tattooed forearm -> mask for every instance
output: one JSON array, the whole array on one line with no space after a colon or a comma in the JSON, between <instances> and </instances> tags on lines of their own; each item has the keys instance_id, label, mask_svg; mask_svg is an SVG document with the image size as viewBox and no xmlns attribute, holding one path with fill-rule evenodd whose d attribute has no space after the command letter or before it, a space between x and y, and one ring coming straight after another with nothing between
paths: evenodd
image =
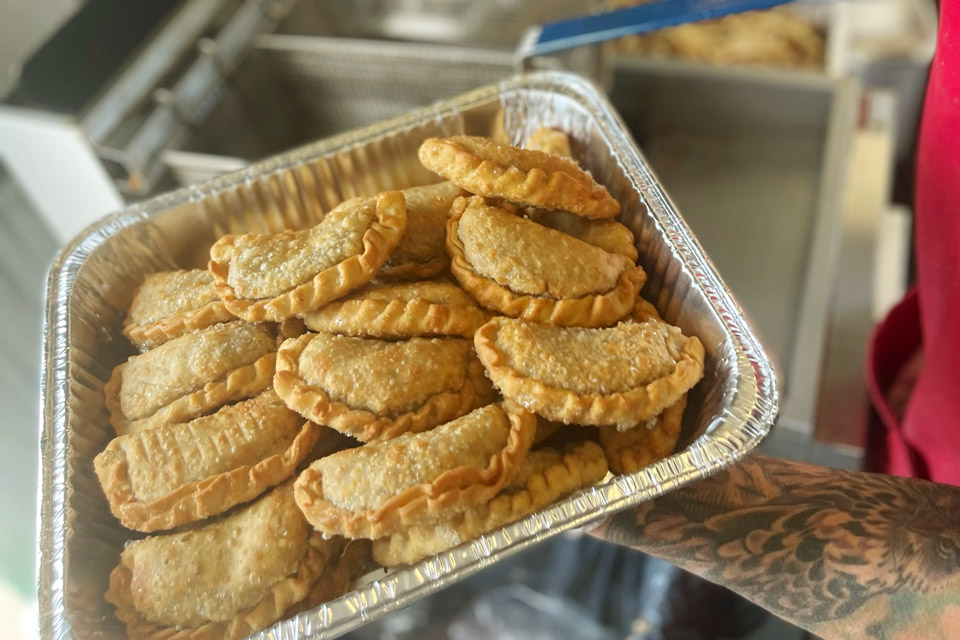
<instances>
[{"instance_id":1,"label":"tattooed forearm","mask_svg":"<svg viewBox=\"0 0 960 640\"><path fill-rule=\"evenodd\" d=\"M917 638L960 638L960 489L920 481L871 474L846 472L755 455L730 470L609 519L594 534L645 551L730 588L784 618L828 638L870 638L898 640Z\"/></svg>"}]
</instances>

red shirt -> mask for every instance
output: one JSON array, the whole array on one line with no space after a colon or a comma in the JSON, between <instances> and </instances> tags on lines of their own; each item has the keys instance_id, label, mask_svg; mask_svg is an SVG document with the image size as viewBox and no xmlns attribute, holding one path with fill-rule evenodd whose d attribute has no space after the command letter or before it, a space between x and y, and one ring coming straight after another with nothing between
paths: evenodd
<instances>
[{"instance_id":1,"label":"red shirt","mask_svg":"<svg viewBox=\"0 0 960 640\"><path fill-rule=\"evenodd\" d=\"M915 241L919 318L924 364L906 408L903 421L888 440L887 472L928 478L960 486L960 0L942 0L937 46L929 77L918 146L915 212ZM916 327L916 321L895 322L896 328ZM892 334L891 326L879 328L878 333ZM880 350L882 346L877 340L873 348ZM873 365L883 354L875 355Z\"/></svg>"}]
</instances>

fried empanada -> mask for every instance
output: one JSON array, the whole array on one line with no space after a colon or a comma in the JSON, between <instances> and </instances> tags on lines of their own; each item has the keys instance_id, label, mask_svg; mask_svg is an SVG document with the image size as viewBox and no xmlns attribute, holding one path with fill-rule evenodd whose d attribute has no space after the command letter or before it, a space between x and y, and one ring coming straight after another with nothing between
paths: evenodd
<instances>
[{"instance_id":1,"label":"fried empanada","mask_svg":"<svg viewBox=\"0 0 960 640\"><path fill-rule=\"evenodd\" d=\"M488 501L516 476L531 445L537 427L534 416L522 410L508 412L497 405L487 405L455 420L422 433L402 435L395 439L336 453L311 464L294 483L297 503L311 524L326 535L342 535L352 538L379 538L418 524L424 524Z\"/></svg>"},{"instance_id":2,"label":"fried empanada","mask_svg":"<svg viewBox=\"0 0 960 640\"><path fill-rule=\"evenodd\" d=\"M612 254L622 255L632 262L637 262L638 254L633 233L624 225L614 220L592 220L564 212L532 209L527 209L526 214L530 219L540 224L570 235Z\"/></svg>"},{"instance_id":3,"label":"fried empanada","mask_svg":"<svg viewBox=\"0 0 960 640\"><path fill-rule=\"evenodd\" d=\"M486 322L488 316L463 290L452 284L427 281L406 284L368 285L347 298L329 303L319 310L305 315L304 320L307 327L313 330L355 336L398 338L445 335L457 335L470 338L478 327Z\"/></svg>"},{"instance_id":4,"label":"fried empanada","mask_svg":"<svg viewBox=\"0 0 960 640\"><path fill-rule=\"evenodd\" d=\"M205 269L168 271L149 274L134 294L124 325L123 333L141 352L154 348L172 339L190 332L234 319L234 315L228 311L216 292L212 275Z\"/></svg>"},{"instance_id":5,"label":"fried empanada","mask_svg":"<svg viewBox=\"0 0 960 640\"><path fill-rule=\"evenodd\" d=\"M628 258L607 252L567 234L541 225L488 204L480 197L458 199L454 204L447 230L447 247L452 259L451 269L463 288L483 306L509 316L565 326L605 326L618 321L630 311L645 280L645 273Z\"/></svg>"},{"instance_id":6,"label":"fried empanada","mask_svg":"<svg viewBox=\"0 0 960 640\"><path fill-rule=\"evenodd\" d=\"M280 321L316 309L370 280L380 269L400 240L406 230L407 218L403 193L386 191L373 198L357 198L342 203L329 212L318 225L308 229L268 235L249 234L224 236L212 246L209 268L215 278L217 291L229 311L249 321Z\"/></svg>"},{"instance_id":7,"label":"fried empanada","mask_svg":"<svg viewBox=\"0 0 960 640\"><path fill-rule=\"evenodd\" d=\"M489 502L478 505L434 524L423 526L414 526L373 542L373 556L375 561L386 567L413 563L509 524L541 509L567 494L600 481L607 474L607 463L602 449L595 442L579 442L567 446L563 454L552 448L539 449L530 453L514 480Z\"/></svg>"},{"instance_id":8,"label":"fried empanada","mask_svg":"<svg viewBox=\"0 0 960 640\"><path fill-rule=\"evenodd\" d=\"M180 424L167 425L115 438L94 460L94 467L114 515L128 528L146 532L168 529L216 515L234 506L251 500L261 493L289 478L317 441L321 428L288 409L273 391L269 390L255 398L224 407L214 414Z\"/></svg>"},{"instance_id":9,"label":"fried empanada","mask_svg":"<svg viewBox=\"0 0 960 640\"><path fill-rule=\"evenodd\" d=\"M446 224L452 203L457 197L466 195L465 191L450 181L437 184L411 188L403 191L406 203L407 227L399 243L377 275L377 280L416 280L430 278L442 272L450 263L445 247Z\"/></svg>"},{"instance_id":10,"label":"fried empanada","mask_svg":"<svg viewBox=\"0 0 960 640\"><path fill-rule=\"evenodd\" d=\"M365 442L386 440L407 432L423 431L465 414L477 405L478 394L487 388L482 366L476 358L470 341L462 338L415 338L399 341L391 341L344 336L323 332L307 334L284 342L279 351L274 386L278 394L288 406L310 420L328 426Z\"/></svg>"},{"instance_id":11,"label":"fried empanada","mask_svg":"<svg viewBox=\"0 0 960 640\"><path fill-rule=\"evenodd\" d=\"M599 438L611 471L617 474L625 474L632 473L654 462L670 455L676 446L680 435L683 413L686 406L687 397L685 393L677 402L667 408L656 418L638 424L629 429L623 431L613 426L599 427Z\"/></svg>"},{"instance_id":12,"label":"fried empanada","mask_svg":"<svg viewBox=\"0 0 960 640\"><path fill-rule=\"evenodd\" d=\"M342 542L338 540L324 540L321 535L312 531L294 501L290 484L278 488L251 505L200 528L130 542L121 553L119 565L111 572L106 600L115 606L117 617L126 624L128 637L135 640L233 640L245 637L278 621L295 605L306 598Z\"/></svg>"},{"instance_id":13,"label":"fried empanada","mask_svg":"<svg viewBox=\"0 0 960 640\"><path fill-rule=\"evenodd\" d=\"M127 362L116 367L104 388L105 402L113 428L120 435L175 422L183 422L210 412L228 402L256 395L270 386L275 366L276 338L268 326L237 321L215 325L169 341L143 354L132 356Z\"/></svg>"},{"instance_id":14,"label":"fried empanada","mask_svg":"<svg viewBox=\"0 0 960 640\"><path fill-rule=\"evenodd\" d=\"M322 575L315 583L307 597L288 611L286 615L291 617L301 612L310 610L339 597L348 591L352 581L361 575L368 569L376 568L372 562L370 541L361 539L347 540L337 537L330 539L344 541L343 547L328 563Z\"/></svg>"},{"instance_id":15,"label":"fried empanada","mask_svg":"<svg viewBox=\"0 0 960 640\"><path fill-rule=\"evenodd\" d=\"M487 138L467 136L456 136L442 139L433 138L426 140L419 149L419 158L425 167L477 195L501 198L524 205L567 211L589 218L612 218L620 212L620 203L571 159L547 153L519 148L497 143Z\"/></svg>"},{"instance_id":16,"label":"fried empanada","mask_svg":"<svg viewBox=\"0 0 960 640\"><path fill-rule=\"evenodd\" d=\"M547 127L543 127L531 134L524 146L526 149L543 152L568 158L572 157L570 142L566 133L560 130Z\"/></svg>"},{"instance_id":17,"label":"fried empanada","mask_svg":"<svg viewBox=\"0 0 960 640\"><path fill-rule=\"evenodd\" d=\"M537 414L552 420L583 425L631 427L641 421L648 420L675 403L703 376L704 348L696 337L685 337L679 329L653 317L643 322L627 321L605 329L566 328L499 317L482 326L475 335L475 346L489 376L504 397Z\"/></svg>"}]
</instances>

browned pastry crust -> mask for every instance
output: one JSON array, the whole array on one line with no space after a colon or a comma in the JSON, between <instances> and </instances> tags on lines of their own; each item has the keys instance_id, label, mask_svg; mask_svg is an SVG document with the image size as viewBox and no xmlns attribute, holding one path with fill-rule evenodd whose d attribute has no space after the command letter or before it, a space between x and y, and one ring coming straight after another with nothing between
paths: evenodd
<instances>
[{"instance_id":1,"label":"browned pastry crust","mask_svg":"<svg viewBox=\"0 0 960 640\"><path fill-rule=\"evenodd\" d=\"M618 255L622 263L611 288L603 292L567 297L552 297L546 290L537 294L519 293L491 278L478 273L467 259L464 244L459 234L459 224L462 217L471 209L482 215L496 215L494 211L503 211L485 204L481 198L459 199L454 203L447 229L447 247L451 257L451 270L463 288L483 306L511 317L563 326L575 326L590 327L607 326L621 319L630 311L646 278L644 270ZM526 229L526 225L541 226L518 217L519 232L542 233L545 237L542 248L543 256L531 256L531 260L542 259L551 254L550 243L560 242L574 245L575 250L581 245L604 256L609 254L557 231L544 228L537 230Z\"/></svg>"},{"instance_id":2,"label":"browned pastry crust","mask_svg":"<svg viewBox=\"0 0 960 640\"><path fill-rule=\"evenodd\" d=\"M498 405L489 405L432 430L417 434L405 434L395 439L333 454L312 464L295 481L295 494L298 505L313 526L328 535L375 539L488 501L515 477L532 443L536 427L535 417L524 411L507 413Z\"/></svg>"},{"instance_id":3,"label":"browned pastry crust","mask_svg":"<svg viewBox=\"0 0 960 640\"><path fill-rule=\"evenodd\" d=\"M610 329L562 328L499 317L482 326L475 335L475 348L491 379L504 397L545 418L571 424L602 426L611 425L630 427L641 421L650 419L680 399L702 376L704 351L698 338L683 336L680 330L653 318L644 323L624 322Z\"/></svg>"},{"instance_id":4,"label":"browned pastry crust","mask_svg":"<svg viewBox=\"0 0 960 640\"><path fill-rule=\"evenodd\" d=\"M353 580L360 576L368 566L372 569L370 540L346 540L342 550L329 562L324 572L314 585L307 597L287 612L286 616L291 617L305 611L311 610L339 597L347 592ZM343 540L337 537L332 540Z\"/></svg>"},{"instance_id":5,"label":"browned pastry crust","mask_svg":"<svg viewBox=\"0 0 960 640\"><path fill-rule=\"evenodd\" d=\"M407 216L407 228L399 243L377 275L377 280L420 280L434 277L446 269L450 262L445 249L445 235L446 223L452 203L458 197L467 193L450 181L437 184L410 188L403 191L406 202Z\"/></svg>"},{"instance_id":6,"label":"browned pastry crust","mask_svg":"<svg viewBox=\"0 0 960 640\"><path fill-rule=\"evenodd\" d=\"M468 296L453 284L434 282L415 282L417 283L367 286L348 297L328 304L316 311L305 315L304 320L309 329L345 335L393 338L405 338L436 335L457 335L471 338L475 330L488 320L487 314Z\"/></svg>"},{"instance_id":7,"label":"browned pastry crust","mask_svg":"<svg viewBox=\"0 0 960 640\"><path fill-rule=\"evenodd\" d=\"M478 404L478 396L489 392L482 367L469 348L457 349L466 340L451 338L430 340L415 338L400 342L388 342L320 333L309 333L284 342L279 351L274 387L287 406L308 419L330 427L364 442L377 442L391 439L408 432L421 432L465 414ZM361 386L367 396L375 399L398 398L409 399L418 379L426 382L426 375L435 392L413 409L393 410L387 414L334 399L334 390L320 386L317 380L324 378L324 371L339 367L336 361L341 345L336 343L326 353L319 351L305 363L304 352L314 340L348 343L342 347L350 352L351 365L358 365L364 378L350 376L349 384ZM383 374L386 367L398 378L392 382ZM385 400L385 407L393 403Z\"/></svg>"},{"instance_id":8,"label":"browned pastry crust","mask_svg":"<svg viewBox=\"0 0 960 640\"><path fill-rule=\"evenodd\" d=\"M123 333L141 352L154 348L170 340L190 332L234 319L234 315L228 311L217 295L213 283L212 275L206 270L179 270L149 274L135 292L124 326Z\"/></svg>"},{"instance_id":9,"label":"browned pastry crust","mask_svg":"<svg viewBox=\"0 0 960 640\"><path fill-rule=\"evenodd\" d=\"M369 281L380 269L400 240L406 228L406 214L403 193L393 191L380 193L376 198L358 198L344 202L329 213L317 227L300 231L285 231L272 236L258 236L253 234L224 236L211 247L209 268L216 280L216 288L228 310L249 321L279 321L320 308L324 304ZM323 255L336 255L336 261L298 283L288 282L286 261L302 259L303 247L306 247L320 246ZM258 274L263 271L282 274L286 277L282 283L271 282L249 287L251 298L237 292L236 287L250 274ZM233 264L237 257L250 251L248 272L244 273ZM358 241L356 250L344 252L344 237ZM280 264L270 264L271 256L279 256ZM310 267L298 263L298 271Z\"/></svg>"},{"instance_id":10,"label":"browned pastry crust","mask_svg":"<svg viewBox=\"0 0 960 640\"><path fill-rule=\"evenodd\" d=\"M235 321L215 325L171 340L116 367L104 387L104 396L110 423L119 435L169 423L182 422L210 412L226 403L255 395L270 386L275 363L276 340L273 331L265 326Z\"/></svg>"},{"instance_id":11,"label":"browned pastry crust","mask_svg":"<svg viewBox=\"0 0 960 640\"><path fill-rule=\"evenodd\" d=\"M572 158L571 148L569 139L566 133L558 129L547 127L542 127L531 134L524 146L526 149L548 153L568 158Z\"/></svg>"},{"instance_id":12,"label":"browned pastry crust","mask_svg":"<svg viewBox=\"0 0 960 640\"><path fill-rule=\"evenodd\" d=\"M678 401L666 409L650 423L641 423L628 430L620 431L616 426L599 427L599 437L611 471L617 474L626 474L635 472L650 464L668 456L672 453L680 436L683 412L686 406L687 396L683 395Z\"/></svg>"},{"instance_id":13,"label":"browned pastry crust","mask_svg":"<svg viewBox=\"0 0 960 640\"><path fill-rule=\"evenodd\" d=\"M225 407L216 413L187 423L163 426L115 438L94 460L94 467L114 515L128 528L145 532L169 529L215 515L251 499L292 476L297 466L315 444L321 428L288 410L271 390L256 398ZM198 478L197 467L208 470L209 475Z\"/></svg>"},{"instance_id":14,"label":"browned pastry crust","mask_svg":"<svg viewBox=\"0 0 960 640\"><path fill-rule=\"evenodd\" d=\"M633 234L626 226L615 220L591 220L560 211L551 211L531 209L527 209L526 214L530 219L540 224L573 236L587 243L600 248L610 253L622 255L635 263L639 255Z\"/></svg>"},{"instance_id":15,"label":"browned pastry crust","mask_svg":"<svg viewBox=\"0 0 960 640\"><path fill-rule=\"evenodd\" d=\"M105 401L110 414L110 422L117 435L125 435L164 425L182 423L204 415L230 402L252 397L271 387L275 371L276 353L268 353L249 365L238 367L221 379L207 383L199 390L178 398L149 417L137 420L128 420L124 418L119 406L119 396L124 364L117 367L104 387Z\"/></svg>"},{"instance_id":16,"label":"browned pastry crust","mask_svg":"<svg viewBox=\"0 0 960 640\"><path fill-rule=\"evenodd\" d=\"M380 564L387 567L413 563L494 530L544 508L561 497L576 490L599 482L607 474L607 463L602 449L594 442L579 442L567 446L563 454L555 449L549 448L532 451L515 479L488 503L481 504L431 525L413 527L373 542L373 558Z\"/></svg>"},{"instance_id":17,"label":"browned pastry crust","mask_svg":"<svg viewBox=\"0 0 960 640\"><path fill-rule=\"evenodd\" d=\"M276 494L291 492L287 484L242 510L199 529L150 538L130 543L122 553L119 565L111 572L105 599L116 607L116 616L126 625L130 640L239 640L278 621L294 606L305 599L324 571L339 542L324 540L319 534L310 532L294 502ZM236 579L258 585L240 584L237 588L240 593L232 593L232 581L223 575L209 575L203 569L208 563L225 568L232 563L252 569ZM271 577L265 585L257 584L279 568L272 565L278 555L299 554L288 575ZM151 619L151 614L138 609L143 603L164 620ZM208 610L217 612L216 619L203 613Z\"/></svg>"},{"instance_id":18,"label":"browned pastry crust","mask_svg":"<svg viewBox=\"0 0 960 640\"><path fill-rule=\"evenodd\" d=\"M570 159L538 151L528 150L497 143L487 138L463 136L439 139L433 138L426 140L420 147L419 156L423 165L474 194L500 198L531 206L567 211L589 218L612 218L620 212L620 204L607 191Z\"/></svg>"}]
</instances>

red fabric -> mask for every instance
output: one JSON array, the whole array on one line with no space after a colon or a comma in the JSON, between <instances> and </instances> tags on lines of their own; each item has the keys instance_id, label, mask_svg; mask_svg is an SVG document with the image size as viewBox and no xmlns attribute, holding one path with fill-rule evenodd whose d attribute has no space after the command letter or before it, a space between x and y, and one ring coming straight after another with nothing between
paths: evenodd
<instances>
[{"instance_id":1,"label":"red fabric","mask_svg":"<svg viewBox=\"0 0 960 640\"><path fill-rule=\"evenodd\" d=\"M868 445L869 471L881 471L894 475L915 477L922 475L923 465L918 464L919 454L905 441L902 430L903 409L890 401L891 391L900 381L900 372L904 371L921 346L921 337L918 295L915 289L910 291L875 329L871 338L866 363L867 387L874 411L871 417L870 441Z\"/></svg>"},{"instance_id":2,"label":"red fabric","mask_svg":"<svg viewBox=\"0 0 960 640\"><path fill-rule=\"evenodd\" d=\"M918 152L915 212L915 231L919 316L924 356L924 365L906 409L900 431L889 440L889 471L917 475L945 483L960 485L960 0L942 0L937 48L931 69L922 119ZM907 461L912 453L919 464L912 465Z\"/></svg>"}]
</instances>

